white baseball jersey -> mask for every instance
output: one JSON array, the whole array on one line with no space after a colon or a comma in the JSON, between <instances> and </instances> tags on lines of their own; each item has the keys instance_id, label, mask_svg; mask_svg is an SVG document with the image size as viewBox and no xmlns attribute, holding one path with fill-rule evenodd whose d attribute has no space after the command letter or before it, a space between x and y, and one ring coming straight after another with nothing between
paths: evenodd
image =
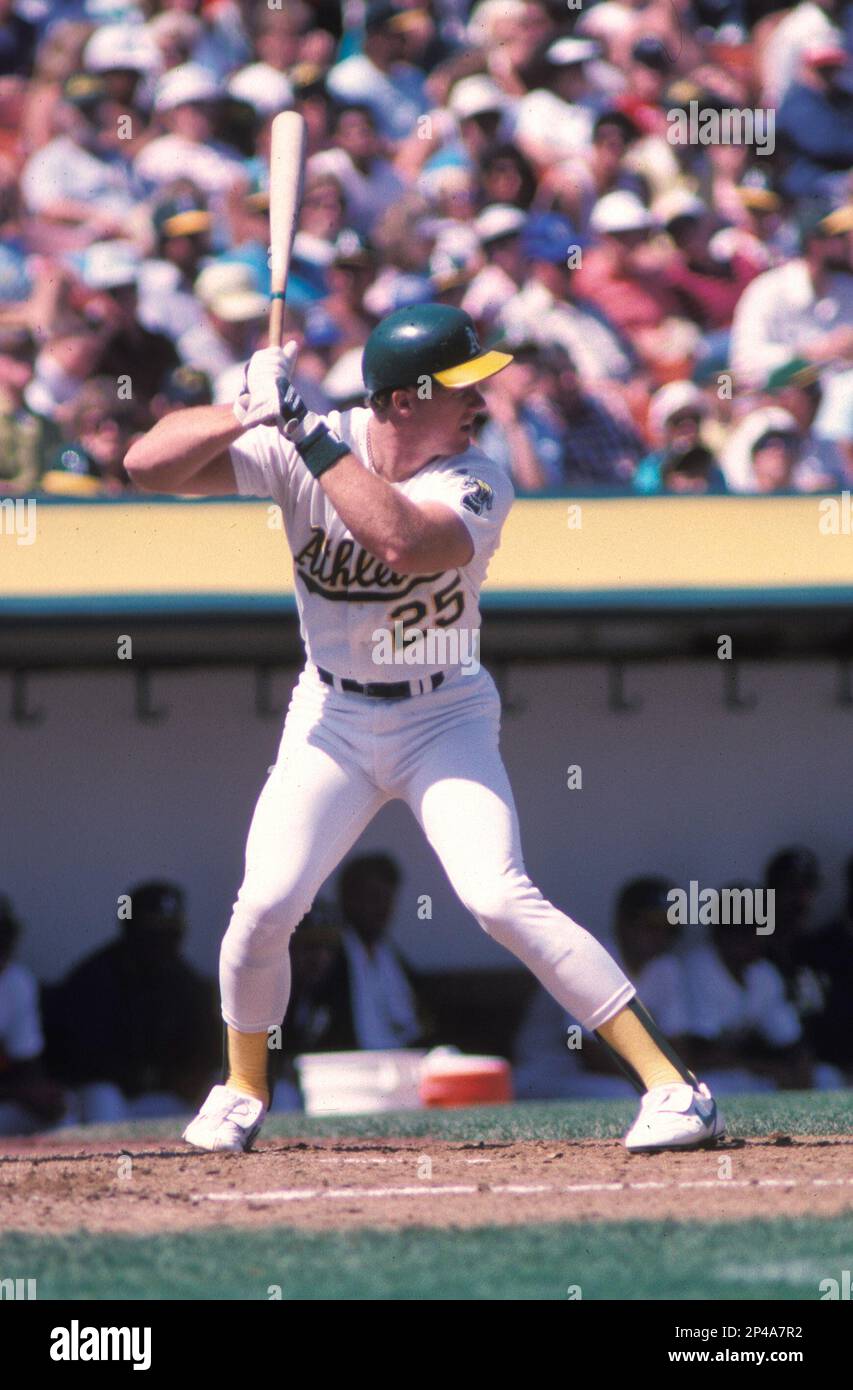
<instances>
[{"instance_id":1,"label":"white baseball jersey","mask_svg":"<svg viewBox=\"0 0 853 1390\"><path fill-rule=\"evenodd\" d=\"M480 627L479 593L514 496L513 486L505 472L476 447L429 464L408 480L391 484L414 502L437 501L444 503L464 522L476 549L470 563L462 568L420 575L399 575L364 549L354 538L295 449L275 425L250 428L229 449L240 494L271 498L281 507L286 535L292 553L301 632L309 661L339 677L359 681L392 683L463 667ZM331 431L346 443L365 468L369 468L367 428L372 412L365 407L324 417ZM426 635L419 645L410 641L416 629Z\"/></svg>"}]
</instances>

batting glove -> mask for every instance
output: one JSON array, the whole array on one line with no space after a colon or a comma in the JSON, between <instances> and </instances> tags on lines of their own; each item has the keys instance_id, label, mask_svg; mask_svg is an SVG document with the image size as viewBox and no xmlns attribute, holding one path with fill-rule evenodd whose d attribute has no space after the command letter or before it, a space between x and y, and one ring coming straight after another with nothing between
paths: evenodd
<instances>
[{"instance_id":1,"label":"batting glove","mask_svg":"<svg viewBox=\"0 0 853 1390\"><path fill-rule=\"evenodd\" d=\"M286 348L268 347L255 352L245 367L241 389L233 405L233 411L238 421L246 428L261 424L276 424L281 419L283 394L291 387L290 377L297 350L297 344L291 341Z\"/></svg>"}]
</instances>

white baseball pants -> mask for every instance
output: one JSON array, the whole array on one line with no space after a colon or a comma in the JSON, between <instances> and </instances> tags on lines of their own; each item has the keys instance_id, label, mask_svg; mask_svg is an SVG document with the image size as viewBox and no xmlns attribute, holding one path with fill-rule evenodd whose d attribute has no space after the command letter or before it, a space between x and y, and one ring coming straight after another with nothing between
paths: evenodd
<instances>
[{"instance_id":1,"label":"white baseball pants","mask_svg":"<svg viewBox=\"0 0 853 1390\"><path fill-rule=\"evenodd\" d=\"M456 893L487 933L526 965L564 1009L591 1031L610 1019L634 996L634 988L604 947L582 927L546 900L525 873L515 804L499 749L500 699L492 678L482 669L473 677L455 673L436 691L402 700L384 701L337 691L323 684L310 662L293 691L276 762L257 803L247 841L245 874L221 948L220 973L223 1018L240 1032L262 1031L283 1021L290 991L289 939L319 890L384 803L397 798L407 801L439 858Z\"/></svg>"}]
</instances>

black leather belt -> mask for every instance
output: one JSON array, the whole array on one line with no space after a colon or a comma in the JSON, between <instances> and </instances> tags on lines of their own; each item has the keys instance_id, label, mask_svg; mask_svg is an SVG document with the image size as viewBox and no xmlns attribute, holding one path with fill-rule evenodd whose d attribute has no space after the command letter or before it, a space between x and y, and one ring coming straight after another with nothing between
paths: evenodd
<instances>
[{"instance_id":1,"label":"black leather belt","mask_svg":"<svg viewBox=\"0 0 853 1390\"><path fill-rule=\"evenodd\" d=\"M437 689L445 681L445 675L441 672L419 679L394 683L384 683L378 682L363 684L351 679L338 677L318 666L317 671L322 681L340 691L359 694L378 699L400 699Z\"/></svg>"}]
</instances>

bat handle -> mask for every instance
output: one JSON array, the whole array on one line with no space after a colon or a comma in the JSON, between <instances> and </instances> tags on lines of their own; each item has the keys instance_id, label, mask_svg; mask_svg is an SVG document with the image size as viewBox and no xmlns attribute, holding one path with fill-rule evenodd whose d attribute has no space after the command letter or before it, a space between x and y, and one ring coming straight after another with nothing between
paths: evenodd
<instances>
[{"instance_id":1,"label":"bat handle","mask_svg":"<svg viewBox=\"0 0 853 1390\"><path fill-rule=\"evenodd\" d=\"M269 330L269 346L281 347L283 339L283 329L285 298L285 291L272 291Z\"/></svg>"}]
</instances>

